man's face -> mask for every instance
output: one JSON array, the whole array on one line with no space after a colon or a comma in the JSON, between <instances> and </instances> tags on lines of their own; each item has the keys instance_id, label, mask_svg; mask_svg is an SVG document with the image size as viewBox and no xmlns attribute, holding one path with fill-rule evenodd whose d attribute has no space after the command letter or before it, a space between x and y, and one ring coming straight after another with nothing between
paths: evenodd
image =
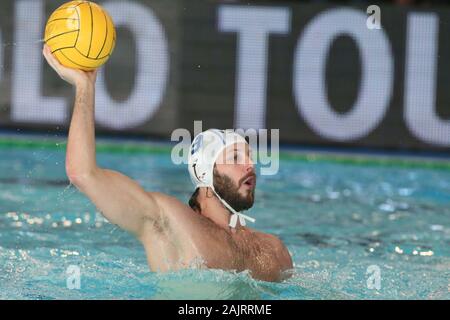
<instances>
[{"instance_id":1,"label":"man's face","mask_svg":"<svg viewBox=\"0 0 450 320\"><path fill-rule=\"evenodd\" d=\"M231 207L237 211L247 210L253 206L254 200L254 193L256 185L256 176L253 163L251 159L250 152L248 144L242 143L237 143L228 147L221 153L217 159L214 171L214 187L219 196L223 198Z\"/></svg>"}]
</instances>

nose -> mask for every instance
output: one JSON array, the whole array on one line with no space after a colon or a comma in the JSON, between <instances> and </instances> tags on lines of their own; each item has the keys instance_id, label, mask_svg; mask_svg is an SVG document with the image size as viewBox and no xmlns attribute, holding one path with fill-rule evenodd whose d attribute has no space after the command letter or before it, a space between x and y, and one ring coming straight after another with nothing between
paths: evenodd
<instances>
[{"instance_id":1,"label":"nose","mask_svg":"<svg viewBox=\"0 0 450 320\"><path fill-rule=\"evenodd\" d=\"M250 158L252 157L248 157L246 167L246 172L249 172L254 171L255 165L252 159Z\"/></svg>"}]
</instances>

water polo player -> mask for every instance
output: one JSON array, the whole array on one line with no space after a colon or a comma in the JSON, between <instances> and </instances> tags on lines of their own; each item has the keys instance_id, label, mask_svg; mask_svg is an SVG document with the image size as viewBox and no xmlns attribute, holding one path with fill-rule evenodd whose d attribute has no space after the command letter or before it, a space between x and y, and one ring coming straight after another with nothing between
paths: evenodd
<instances>
[{"instance_id":1,"label":"water polo player","mask_svg":"<svg viewBox=\"0 0 450 320\"><path fill-rule=\"evenodd\" d=\"M240 271L248 270L254 278L269 281L281 281L293 267L291 257L285 245L277 237L250 229L246 225L246 220L255 221L241 212L253 206L256 183L256 176L248 145L244 138L233 132L217 130L208 130L196 136L189 152L189 172L196 189L189 202L189 206L171 196L157 192L147 192L133 180L118 172L98 167L96 162L95 145L95 129L94 110L96 71L82 71L62 66L51 53L48 47L44 46L43 53L47 61L60 77L74 86L76 90L75 103L69 131L66 158L66 172L71 182L90 199L108 220L135 235L144 246L150 268L154 271L166 271L197 266L209 268Z\"/></svg>"}]
</instances>

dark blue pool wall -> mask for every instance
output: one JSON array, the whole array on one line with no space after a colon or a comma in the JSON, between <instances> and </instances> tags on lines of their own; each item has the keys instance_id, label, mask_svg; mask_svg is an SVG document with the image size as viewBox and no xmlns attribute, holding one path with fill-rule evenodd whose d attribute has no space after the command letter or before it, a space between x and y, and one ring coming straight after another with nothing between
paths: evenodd
<instances>
[{"instance_id":1,"label":"dark blue pool wall","mask_svg":"<svg viewBox=\"0 0 450 320\"><path fill-rule=\"evenodd\" d=\"M448 31L450 24L450 8L445 6L343 6L331 3L314 4L291 1L240 2L195 0L143 0L139 1L99 1L112 16L117 30L117 44L114 53L98 77L96 108L97 132L101 134L138 135L168 138L175 128L185 128L193 132L193 120L202 120L204 129L211 127L226 128L280 129L280 143L315 146L368 148L450 152L450 72ZM15 130L33 129L65 133L68 127L73 99L73 90L56 76L41 57L42 38L46 20L52 11L60 5L61 1L26 0L22 1L4 1L0 3L0 109L0 127Z\"/></svg>"}]
</instances>

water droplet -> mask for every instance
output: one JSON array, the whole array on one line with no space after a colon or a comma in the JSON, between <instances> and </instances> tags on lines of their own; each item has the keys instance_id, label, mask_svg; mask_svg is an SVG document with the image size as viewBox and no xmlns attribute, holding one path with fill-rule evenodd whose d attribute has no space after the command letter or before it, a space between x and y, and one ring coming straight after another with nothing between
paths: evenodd
<instances>
[{"instance_id":1,"label":"water droplet","mask_svg":"<svg viewBox=\"0 0 450 320\"><path fill-rule=\"evenodd\" d=\"M431 225L430 228L432 231L440 231L444 230L444 227L441 225Z\"/></svg>"},{"instance_id":2,"label":"water droplet","mask_svg":"<svg viewBox=\"0 0 450 320\"><path fill-rule=\"evenodd\" d=\"M395 211L395 207L392 204L388 203L384 203L380 205L379 206L378 208L383 211L389 212L393 212Z\"/></svg>"},{"instance_id":3,"label":"water droplet","mask_svg":"<svg viewBox=\"0 0 450 320\"><path fill-rule=\"evenodd\" d=\"M420 256L431 256L435 253L434 252L430 250L428 251L424 251L420 252Z\"/></svg>"}]
</instances>

